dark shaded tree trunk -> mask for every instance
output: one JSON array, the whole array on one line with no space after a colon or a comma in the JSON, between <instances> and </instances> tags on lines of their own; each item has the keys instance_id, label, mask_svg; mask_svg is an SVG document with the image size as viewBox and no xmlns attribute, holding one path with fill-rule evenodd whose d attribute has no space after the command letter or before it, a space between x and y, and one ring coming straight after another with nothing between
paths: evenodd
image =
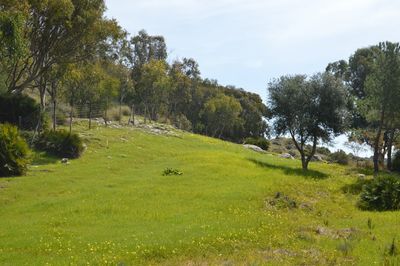
<instances>
[{"instance_id":1,"label":"dark shaded tree trunk","mask_svg":"<svg viewBox=\"0 0 400 266\"><path fill-rule=\"evenodd\" d=\"M390 172L392 169L392 153L394 138L394 130L392 129L389 134L388 146L387 155L387 168Z\"/></svg>"},{"instance_id":2,"label":"dark shaded tree trunk","mask_svg":"<svg viewBox=\"0 0 400 266\"><path fill-rule=\"evenodd\" d=\"M132 104L131 109L131 116L129 120L129 125L131 122L134 126L135 124L135 111L134 107L135 108L134 104Z\"/></svg>"},{"instance_id":3,"label":"dark shaded tree trunk","mask_svg":"<svg viewBox=\"0 0 400 266\"><path fill-rule=\"evenodd\" d=\"M53 100L53 112L52 116L53 124L53 131L56 131L56 127L57 123L56 118L56 108L57 102L55 98Z\"/></svg>"},{"instance_id":4,"label":"dark shaded tree trunk","mask_svg":"<svg viewBox=\"0 0 400 266\"><path fill-rule=\"evenodd\" d=\"M69 132L71 135L72 131L73 115L73 102L71 102L70 115L69 128Z\"/></svg>"},{"instance_id":5,"label":"dark shaded tree trunk","mask_svg":"<svg viewBox=\"0 0 400 266\"><path fill-rule=\"evenodd\" d=\"M93 127L91 126L92 124L92 102L89 102L89 130Z\"/></svg>"},{"instance_id":6,"label":"dark shaded tree trunk","mask_svg":"<svg viewBox=\"0 0 400 266\"><path fill-rule=\"evenodd\" d=\"M381 115L378 129L377 134L375 138L374 145L374 153L373 157L374 169L374 175L376 176L378 174L379 170L380 145L380 141L382 133L382 129L385 116L385 112L384 109L381 113Z\"/></svg>"}]
</instances>

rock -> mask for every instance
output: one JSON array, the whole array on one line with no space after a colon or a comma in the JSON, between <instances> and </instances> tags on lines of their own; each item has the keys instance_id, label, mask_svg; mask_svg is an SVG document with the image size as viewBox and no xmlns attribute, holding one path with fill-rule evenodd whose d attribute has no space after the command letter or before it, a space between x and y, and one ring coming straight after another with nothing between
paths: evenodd
<instances>
[{"instance_id":1,"label":"rock","mask_svg":"<svg viewBox=\"0 0 400 266\"><path fill-rule=\"evenodd\" d=\"M312 211L313 209L311 205L307 203L301 203L299 206L299 208L307 211Z\"/></svg>"},{"instance_id":2,"label":"rock","mask_svg":"<svg viewBox=\"0 0 400 266\"><path fill-rule=\"evenodd\" d=\"M285 154L281 154L280 157L283 158L288 159L292 159L293 161L294 158L291 154L287 153L283 153Z\"/></svg>"},{"instance_id":3,"label":"rock","mask_svg":"<svg viewBox=\"0 0 400 266\"><path fill-rule=\"evenodd\" d=\"M317 234L321 235L330 236L332 233L330 229L323 227L317 227L316 232Z\"/></svg>"},{"instance_id":4,"label":"rock","mask_svg":"<svg viewBox=\"0 0 400 266\"><path fill-rule=\"evenodd\" d=\"M62 164L69 164L69 159L67 158L62 158L61 161Z\"/></svg>"},{"instance_id":5,"label":"rock","mask_svg":"<svg viewBox=\"0 0 400 266\"><path fill-rule=\"evenodd\" d=\"M312 159L312 161L317 161L322 162L323 160L321 156L319 155L314 155Z\"/></svg>"},{"instance_id":6,"label":"rock","mask_svg":"<svg viewBox=\"0 0 400 266\"><path fill-rule=\"evenodd\" d=\"M242 146L248 149L252 149L251 150L262 153L265 153L265 151L259 147L255 145L245 144Z\"/></svg>"}]
</instances>

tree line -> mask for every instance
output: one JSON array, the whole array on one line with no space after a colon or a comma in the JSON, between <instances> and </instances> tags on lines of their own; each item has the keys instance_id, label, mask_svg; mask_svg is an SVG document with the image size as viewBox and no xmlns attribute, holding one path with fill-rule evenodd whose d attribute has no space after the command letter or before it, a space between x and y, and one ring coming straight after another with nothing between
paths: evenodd
<instances>
[{"instance_id":1,"label":"tree line","mask_svg":"<svg viewBox=\"0 0 400 266\"><path fill-rule=\"evenodd\" d=\"M132 111L143 115L145 120L166 120L184 129L215 137L238 142L247 137L263 137L268 129L264 118L268 116L268 110L258 95L230 86L220 86L217 81L201 78L198 64L193 58L182 58L169 63L166 43L163 36L152 36L143 30L133 37L114 20L105 16L106 7L103 0L68 0L64 1L9 0L0 2L0 92L11 94L21 94L28 91L34 91L39 96L42 113L51 102L53 127L56 130L57 107L60 101L70 105L70 130L75 106L86 106L88 117L92 118L94 106L103 110L105 118L110 105L116 104L132 106Z\"/></svg>"},{"instance_id":2,"label":"tree line","mask_svg":"<svg viewBox=\"0 0 400 266\"><path fill-rule=\"evenodd\" d=\"M183 58L168 62L167 44L163 36L151 35L143 30L132 36L115 21L105 16L106 7L103 0L50 0L46 1L30 0L6 0L0 2L0 92L4 94L22 94L33 91L38 96L42 113L51 102L54 131L56 127L56 112L60 101L70 105L70 131L75 106L85 106L89 119L89 127L94 107L101 108L105 118L111 105L129 105L134 113L142 114L145 121L167 121L183 129L240 143L247 137L264 137L268 131L266 119L270 119L276 134L285 134L290 136L301 155L303 169L307 168L314 155L318 144L331 141L333 137L350 131L350 139L355 142L368 144L374 152L373 160L375 173L385 167L391 171L393 152L399 143L400 121L400 47L398 43L385 42L358 50L348 59L330 63L323 72L312 76L300 75L285 76L272 80L268 85L268 108L262 101L259 95L231 86L221 86L217 81L202 78L198 63L193 58Z\"/></svg>"}]
</instances>

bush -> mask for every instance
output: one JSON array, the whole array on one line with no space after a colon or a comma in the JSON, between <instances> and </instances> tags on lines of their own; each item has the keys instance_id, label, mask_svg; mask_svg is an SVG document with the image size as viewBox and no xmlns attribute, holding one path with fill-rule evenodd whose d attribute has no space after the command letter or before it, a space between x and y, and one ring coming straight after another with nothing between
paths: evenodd
<instances>
[{"instance_id":1,"label":"bush","mask_svg":"<svg viewBox=\"0 0 400 266\"><path fill-rule=\"evenodd\" d=\"M80 137L76 134L68 132L64 130L60 130L58 131L46 131L40 135L38 139L35 143L35 147L40 150L42 150L54 155L62 157L71 158L78 158L82 153L84 149L83 143Z\"/></svg>"},{"instance_id":2,"label":"bush","mask_svg":"<svg viewBox=\"0 0 400 266\"><path fill-rule=\"evenodd\" d=\"M264 150L268 150L269 146L270 146L270 142L266 139L262 137L255 138L253 137L249 137L244 140L244 144L256 145L257 146Z\"/></svg>"},{"instance_id":3,"label":"bush","mask_svg":"<svg viewBox=\"0 0 400 266\"><path fill-rule=\"evenodd\" d=\"M317 147L316 149L316 153L323 155L328 156L332 153L331 152L328 148L324 147Z\"/></svg>"},{"instance_id":4,"label":"bush","mask_svg":"<svg viewBox=\"0 0 400 266\"><path fill-rule=\"evenodd\" d=\"M21 126L22 129L31 130L35 128L39 120L40 116L40 106L36 103L34 99L24 95L18 95L4 94L0 96L0 123L9 123L15 125Z\"/></svg>"},{"instance_id":5,"label":"bush","mask_svg":"<svg viewBox=\"0 0 400 266\"><path fill-rule=\"evenodd\" d=\"M393 176L382 176L376 178L369 183L364 185L360 196L359 207L366 210L386 211L391 210L400 210L400 178Z\"/></svg>"},{"instance_id":6,"label":"bush","mask_svg":"<svg viewBox=\"0 0 400 266\"><path fill-rule=\"evenodd\" d=\"M17 128L9 124L0 124L0 177L17 176L25 174L27 169L27 166L30 162L30 158L29 156L30 152L27 144L25 140L20 136Z\"/></svg>"},{"instance_id":7,"label":"bush","mask_svg":"<svg viewBox=\"0 0 400 266\"><path fill-rule=\"evenodd\" d=\"M396 152L394 158L392 162L392 168L391 170L398 172L400 172L400 150Z\"/></svg>"},{"instance_id":8,"label":"bush","mask_svg":"<svg viewBox=\"0 0 400 266\"><path fill-rule=\"evenodd\" d=\"M182 114L175 117L174 118L173 122L174 126L178 128L179 129L187 131L191 131L192 129L192 124L187 118L185 115Z\"/></svg>"},{"instance_id":9,"label":"bush","mask_svg":"<svg viewBox=\"0 0 400 266\"><path fill-rule=\"evenodd\" d=\"M349 156L343 150L339 150L335 152L330 154L328 158L329 161L335 163L337 163L343 165L348 165L349 163Z\"/></svg>"}]
</instances>

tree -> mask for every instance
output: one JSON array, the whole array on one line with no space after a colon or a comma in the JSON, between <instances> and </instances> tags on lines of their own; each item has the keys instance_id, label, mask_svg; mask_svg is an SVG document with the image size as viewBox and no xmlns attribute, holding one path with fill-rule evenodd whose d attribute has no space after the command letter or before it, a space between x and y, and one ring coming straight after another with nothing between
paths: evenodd
<instances>
[{"instance_id":1,"label":"tree","mask_svg":"<svg viewBox=\"0 0 400 266\"><path fill-rule=\"evenodd\" d=\"M234 98L223 94L218 94L217 96L212 98L206 102L202 111L201 115L205 120L207 124L206 129L206 133L210 134L212 137L216 137L221 138L225 135L229 135L229 132L233 130L235 126L241 125L242 121L239 117L242 110L240 103Z\"/></svg>"},{"instance_id":2,"label":"tree","mask_svg":"<svg viewBox=\"0 0 400 266\"><path fill-rule=\"evenodd\" d=\"M108 20L103 17L105 10L105 5L103 0L66 0L62 1L56 0L41 1L33 0L23 0L19 1L5 1L0 4L0 10L12 10L23 17L23 22L20 28L26 42L28 48L24 56L19 57L6 65L5 73L7 73L6 84L9 92L20 92L29 87L40 88L41 96L42 109L44 109L44 92L46 89L46 73L50 71L53 66L57 64L68 64L81 62L96 55L99 49L100 45L106 43L110 36L117 32L118 26L114 20Z\"/></svg>"},{"instance_id":3,"label":"tree","mask_svg":"<svg viewBox=\"0 0 400 266\"><path fill-rule=\"evenodd\" d=\"M131 39L131 43L133 47L133 54L132 58L133 68L132 73L134 81L137 83L141 77L142 67L151 61L165 61L167 57L167 53L166 44L163 36L152 36L148 34L145 30L141 30L138 34Z\"/></svg>"},{"instance_id":4,"label":"tree","mask_svg":"<svg viewBox=\"0 0 400 266\"><path fill-rule=\"evenodd\" d=\"M163 61L157 60L152 60L148 63L144 65L143 64L141 76L136 86L136 91L137 99L144 105L145 121L146 121L148 114L152 120L157 120L158 116L163 109L165 110L167 102L168 94L172 86L170 77L168 75L168 68L167 64Z\"/></svg>"},{"instance_id":5,"label":"tree","mask_svg":"<svg viewBox=\"0 0 400 266\"><path fill-rule=\"evenodd\" d=\"M69 124L69 131L71 134L72 130L72 126L74 107L76 103L79 98L80 88L81 88L81 84L84 79L82 71L81 66L74 64L70 64L67 68L64 76L62 81L64 90L64 94L65 98L69 104L70 105Z\"/></svg>"},{"instance_id":6,"label":"tree","mask_svg":"<svg viewBox=\"0 0 400 266\"><path fill-rule=\"evenodd\" d=\"M380 43L374 51L373 56L374 60L374 64L369 75L367 76L365 84L365 96L359 102L361 112L366 118L369 123L372 124L375 130L375 136L373 140L373 144L374 154L373 158L375 175L379 170L379 162L383 163L383 157L385 153L383 151L394 138L394 132L400 111L400 44L387 42L385 43ZM390 136L384 133L385 129L391 131ZM392 143L390 143L390 153L391 155Z\"/></svg>"},{"instance_id":7,"label":"tree","mask_svg":"<svg viewBox=\"0 0 400 266\"><path fill-rule=\"evenodd\" d=\"M274 129L277 134L290 134L291 138L301 155L302 165L303 170L307 170L309 164L315 153L318 141L328 142L331 141L332 137L343 132L346 124L345 120L347 113L347 107L346 90L341 80L328 73L313 75L309 80L305 75L289 76L284 76L271 82L268 87L269 93L269 104L274 121ZM306 148L308 143L312 144L311 149Z\"/></svg>"}]
</instances>

